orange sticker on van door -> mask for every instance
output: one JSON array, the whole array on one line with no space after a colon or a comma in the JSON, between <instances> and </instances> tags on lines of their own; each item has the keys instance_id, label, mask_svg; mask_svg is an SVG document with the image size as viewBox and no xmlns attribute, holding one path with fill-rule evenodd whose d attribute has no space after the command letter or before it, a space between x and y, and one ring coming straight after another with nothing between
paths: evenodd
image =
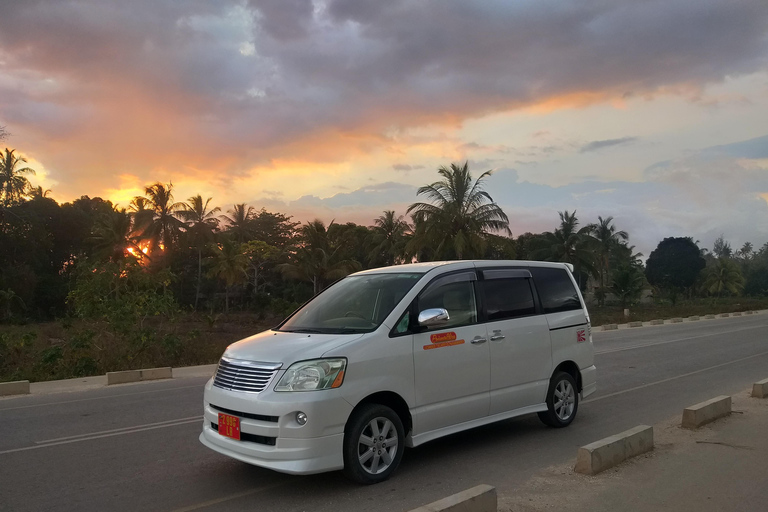
<instances>
[{"instance_id":1,"label":"orange sticker on van door","mask_svg":"<svg viewBox=\"0 0 768 512\"><path fill-rule=\"evenodd\" d=\"M437 333L430 336L430 343L439 343L449 341L453 341L457 339L456 332L446 332L444 333Z\"/></svg>"},{"instance_id":2,"label":"orange sticker on van door","mask_svg":"<svg viewBox=\"0 0 768 512\"><path fill-rule=\"evenodd\" d=\"M438 343L435 343L423 346L423 350L429 350L437 348L460 345L465 343L465 340L461 339L462 340L455 340Z\"/></svg>"}]
</instances>

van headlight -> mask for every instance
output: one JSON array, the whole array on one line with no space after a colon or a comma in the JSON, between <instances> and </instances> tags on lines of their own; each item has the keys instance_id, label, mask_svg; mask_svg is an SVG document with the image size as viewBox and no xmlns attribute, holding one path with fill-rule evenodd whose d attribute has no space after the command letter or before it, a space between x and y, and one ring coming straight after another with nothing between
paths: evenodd
<instances>
[{"instance_id":1,"label":"van headlight","mask_svg":"<svg viewBox=\"0 0 768 512\"><path fill-rule=\"evenodd\" d=\"M275 388L277 392L296 391L309 391L336 388L342 386L346 365L346 359L342 358L335 359L321 359L298 362L292 365L287 369Z\"/></svg>"}]
</instances>

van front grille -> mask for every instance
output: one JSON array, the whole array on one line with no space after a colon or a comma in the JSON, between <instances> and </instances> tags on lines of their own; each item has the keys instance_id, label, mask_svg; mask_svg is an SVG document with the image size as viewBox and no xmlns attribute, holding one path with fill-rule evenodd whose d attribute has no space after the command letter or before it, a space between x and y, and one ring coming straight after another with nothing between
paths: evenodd
<instances>
[{"instance_id":1,"label":"van front grille","mask_svg":"<svg viewBox=\"0 0 768 512\"><path fill-rule=\"evenodd\" d=\"M272 363L254 362L224 358L222 358L219 363L214 379L213 385L222 389L236 391L257 393L263 391L272 379L281 365L280 363Z\"/></svg>"}]
</instances>

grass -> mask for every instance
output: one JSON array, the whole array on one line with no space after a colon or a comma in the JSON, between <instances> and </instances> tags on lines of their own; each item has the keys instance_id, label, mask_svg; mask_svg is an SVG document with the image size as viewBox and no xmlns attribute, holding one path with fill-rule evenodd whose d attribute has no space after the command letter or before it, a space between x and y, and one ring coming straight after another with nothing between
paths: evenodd
<instances>
[{"instance_id":1,"label":"grass","mask_svg":"<svg viewBox=\"0 0 768 512\"><path fill-rule=\"evenodd\" d=\"M648 321L657 319L686 318L692 316L703 316L708 314L727 313L742 311L768 309L768 297L760 298L738 297L734 298L682 300L676 304L660 303L637 304L628 307L630 313L629 317L624 316L623 308L618 305L608 305L601 307L594 305L588 305L592 326L598 326L608 324L619 324L634 321Z\"/></svg>"},{"instance_id":2,"label":"grass","mask_svg":"<svg viewBox=\"0 0 768 512\"><path fill-rule=\"evenodd\" d=\"M200 314L187 314L171 320L152 319L143 329L136 328L126 333L116 333L104 322L88 320L67 320L17 326L0 325L0 381L28 380L32 382L98 375L111 371L168 366L176 367L215 363L229 344L272 327L280 321L275 318L262 318L255 314L210 315Z\"/></svg>"},{"instance_id":3,"label":"grass","mask_svg":"<svg viewBox=\"0 0 768 512\"><path fill-rule=\"evenodd\" d=\"M280 318L251 313L220 314L210 315L198 313L181 315L172 319L153 318L142 328L137 327L127 332L117 333L104 322L88 320L63 320L37 324L0 326L0 382L18 380L43 381L103 374L110 371L169 366L176 367L215 363L229 344L279 324ZM700 299L681 301L674 305L668 303L632 304L629 317L625 317L622 309L619 305L589 306L593 326L632 321L645 321L750 310L768 309L768 298Z\"/></svg>"}]
</instances>

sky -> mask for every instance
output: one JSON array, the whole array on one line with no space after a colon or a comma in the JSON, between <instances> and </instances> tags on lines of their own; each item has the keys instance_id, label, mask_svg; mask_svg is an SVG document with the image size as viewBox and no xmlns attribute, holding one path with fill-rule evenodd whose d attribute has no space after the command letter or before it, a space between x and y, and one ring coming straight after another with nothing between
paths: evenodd
<instances>
[{"instance_id":1,"label":"sky","mask_svg":"<svg viewBox=\"0 0 768 512\"><path fill-rule=\"evenodd\" d=\"M152 182L172 182L177 201L199 193L226 211L239 202L291 215L297 220L350 221L370 225L387 208L404 215L419 186L438 180L437 168L468 161L474 175L493 170L484 187L509 216L513 235L555 229L559 211L575 211L583 225L612 215L618 228L630 232L630 243L647 256L664 236L690 236L708 248L721 233L737 249L748 240L758 247L768 241L768 6L764 0L514 0L183 0L0 0L0 124L12 135L3 143L24 155L38 174L31 179L63 203L84 195L105 197L123 206Z\"/></svg>"}]
</instances>

